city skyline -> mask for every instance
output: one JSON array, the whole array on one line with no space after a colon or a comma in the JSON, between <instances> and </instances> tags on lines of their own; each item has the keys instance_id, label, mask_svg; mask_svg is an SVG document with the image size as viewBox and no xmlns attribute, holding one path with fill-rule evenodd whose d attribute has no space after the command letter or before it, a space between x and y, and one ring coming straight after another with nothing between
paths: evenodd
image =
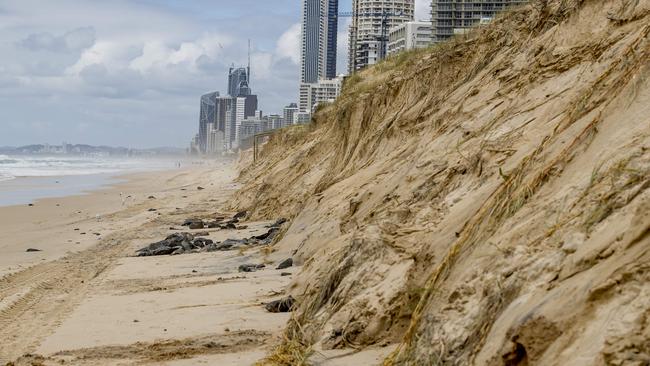
<instances>
[{"instance_id":1,"label":"city skyline","mask_svg":"<svg viewBox=\"0 0 650 366\"><path fill-rule=\"evenodd\" d=\"M3 129L0 139L0 146L36 143L56 143L63 140L87 143L141 147L164 146L184 146L196 131L198 96L218 90L224 94L228 67L247 64L247 40L252 39L252 78L260 98L260 108L266 112L281 114L284 106L297 101L300 75L300 5L294 1L280 0L273 3L246 0L235 3L223 1L196 1L189 3L175 1L123 0L107 3L92 3L76 0L63 0L55 4L33 1L4 0L0 4L0 50L5 56L0 62L0 125ZM347 55L345 37L348 21L341 19L338 31L338 74L345 70ZM350 10L350 1L340 0L339 11Z\"/></svg>"}]
</instances>

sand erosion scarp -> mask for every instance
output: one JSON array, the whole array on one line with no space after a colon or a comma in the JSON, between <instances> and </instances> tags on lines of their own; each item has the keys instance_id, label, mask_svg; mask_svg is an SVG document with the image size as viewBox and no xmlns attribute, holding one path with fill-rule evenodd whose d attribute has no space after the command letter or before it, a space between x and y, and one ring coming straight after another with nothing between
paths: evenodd
<instances>
[{"instance_id":1,"label":"sand erosion scarp","mask_svg":"<svg viewBox=\"0 0 650 366\"><path fill-rule=\"evenodd\" d=\"M348 79L339 101L320 109L311 125L291 128L276 136L265 146L260 163L244 168L240 178L243 185L232 204L261 218L292 217L291 225L275 248L281 253L295 253L294 260L304 266L289 290L300 304L287 331L288 339L281 353L301 352L313 345L326 349L399 343L387 364L468 364L519 365L642 364L650 361L650 252L650 42L650 1L534 1L528 6L514 10L472 34L426 50L406 53Z\"/></svg>"}]
</instances>

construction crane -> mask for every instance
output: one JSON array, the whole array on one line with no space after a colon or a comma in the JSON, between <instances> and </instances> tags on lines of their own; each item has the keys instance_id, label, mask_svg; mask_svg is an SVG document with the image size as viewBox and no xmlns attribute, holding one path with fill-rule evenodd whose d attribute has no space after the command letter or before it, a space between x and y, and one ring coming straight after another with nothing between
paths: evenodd
<instances>
[{"instance_id":1,"label":"construction crane","mask_svg":"<svg viewBox=\"0 0 650 366\"><path fill-rule=\"evenodd\" d=\"M382 12L364 12L360 13L350 12L339 12L338 15L339 18L381 18L381 30L380 35L375 38L380 44L379 51L379 59L382 60L386 58L386 52L387 44L389 40L388 33L389 19L392 17L400 17L404 16L404 12L389 12L386 11ZM357 24L357 22L353 21L353 24ZM356 35L356 28L354 31Z\"/></svg>"}]
</instances>

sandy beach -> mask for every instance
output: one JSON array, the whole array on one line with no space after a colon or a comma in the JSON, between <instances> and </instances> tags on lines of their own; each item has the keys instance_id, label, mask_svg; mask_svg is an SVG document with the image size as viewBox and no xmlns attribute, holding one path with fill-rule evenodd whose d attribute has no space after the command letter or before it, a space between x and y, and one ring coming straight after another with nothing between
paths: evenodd
<instances>
[{"instance_id":1,"label":"sandy beach","mask_svg":"<svg viewBox=\"0 0 650 366\"><path fill-rule=\"evenodd\" d=\"M205 364L234 365L251 364L262 357L284 327L289 315L285 313L271 314L261 304L279 298L292 277L275 269L274 262L256 249L141 258L135 256L136 250L181 229L180 225L187 217L209 217L217 212L236 187L233 181L235 171L229 162L208 167L195 167L182 170L135 174L122 178L123 183L85 195L39 200L32 205L1 207L0 275L0 365L19 359L17 365L30 363L100 365L148 363L174 365ZM246 222L243 230L208 230L211 240L240 239L265 232L268 222ZM238 273L238 266L245 263L259 263L268 262L267 268L253 273ZM41 251L26 252L31 248Z\"/></svg>"}]
</instances>

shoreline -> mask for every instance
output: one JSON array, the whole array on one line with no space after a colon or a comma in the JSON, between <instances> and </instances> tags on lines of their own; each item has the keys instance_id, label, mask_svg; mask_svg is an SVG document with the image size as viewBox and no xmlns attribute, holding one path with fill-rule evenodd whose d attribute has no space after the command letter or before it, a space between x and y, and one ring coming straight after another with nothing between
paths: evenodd
<instances>
[{"instance_id":1,"label":"shoreline","mask_svg":"<svg viewBox=\"0 0 650 366\"><path fill-rule=\"evenodd\" d=\"M31 204L0 205L1 229L0 251L5 255L0 256L0 277L25 268L34 264L59 258L67 253L85 249L97 243L101 236L102 224L104 218L134 206L142 205L147 202L152 190L151 181L168 180L178 176L190 175L214 169L213 165L207 166L200 165L179 169L131 172L106 177L106 184L89 190L64 196L46 197L33 200ZM47 243L44 238L51 238L53 233L55 238L55 243ZM29 248L42 250L38 252L26 253ZM46 177L54 180L62 177Z\"/></svg>"},{"instance_id":2,"label":"shoreline","mask_svg":"<svg viewBox=\"0 0 650 366\"><path fill-rule=\"evenodd\" d=\"M275 314L267 312L261 303L277 299L292 278L281 274L259 246L236 250L153 257L136 257L136 250L176 232L210 231L207 235L215 241L245 238L266 233L269 222L248 222L236 230L190 230L180 225L188 217L214 217L236 189L234 162L226 161L205 166L193 166L183 170L129 175L129 181L84 195L39 200L34 206L16 206L0 207L0 213L5 219L1 224L0 239L0 309L0 364L15 361L20 365L37 361L45 365L65 363L89 365L129 364L147 362L172 365L203 363L232 365L251 364L265 356L270 344L275 342L289 317L289 313ZM253 273L239 273L238 266L249 263L267 263L267 268ZM175 348L150 355L139 354L142 344ZM122 207L119 192L133 197ZM202 342L218 345L213 347L195 347ZM27 247L43 250L39 252L26 252Z\"/></svg>"},{"instance_id":3,"label":"shoreline","mask_svg":"<svg viewBox=\"0 0 650 366\"><path fill-rule=\"evenodd\" d=\"M32 176L15 176L10 179L0 180L0 207L17 206L36 202L43 199L54 198L62 198L71 196L84 195L100 190L109 188L127 182L132 178L145 174L153 174L167 172L177 172L213 166L217 162L222 160L215 159L213 160L183 160L184 166L180 168L171 165L174 160L169 160L169 166L164 167L157 165L128 169L124 169L112 172L108 172L84 174L71 174ZM160 164L162 161L155 161Z\"/></svg>"},{"instance_id":4,"label":"shoreline","mask_svg":"<svg viewBox=\"0 0 650 366\"><path fill-rule=\"evenodd\" d=\"M70 364L79 365L150 364L174 366L202 364L229 365L251 365L263 359L280 342L291 313L267 311L266 304L286 297L300 266L280 267L292 255L291 251L258 243L213 251L144 257L137 256L138 250L176 233L187 232L218 243L257 237L270 232L273 221L240 221L235 228L191 229L180 225L188 218L212 220L216 217L233 217L236 213L222 211L240 185L235 182L237 161L222 161L210 166L194 166L183 170L129 175L129 181L85 195L39 200L35 206L0 207L0 253L0 333L0 365L51 365ZM337 350L318 350L314 361L323 366L376 363L391 351L390 346L357 352ZM122 206L119 192L130 194L134 198ZM242 272L241 267L255 266L258 270ZM26 252L30 248L42 251Z\"/></svg>"},{"instance_id":5,"label":"shoreline","mask_svg":"<svg viewBox=\"0 0 650 366\"><path fill-rule=\"evenodd\" d=\"M122 174L118 173L103 173L99 174L77 175L16 177L10 180L0 181L0 208L5 207L18 206L37 203L39 200L50 199L60 199L72 196L78 196L90 194L96 191L109 188L115 185L128 181L133 173Z\"/></svg>"}]
</instances>

